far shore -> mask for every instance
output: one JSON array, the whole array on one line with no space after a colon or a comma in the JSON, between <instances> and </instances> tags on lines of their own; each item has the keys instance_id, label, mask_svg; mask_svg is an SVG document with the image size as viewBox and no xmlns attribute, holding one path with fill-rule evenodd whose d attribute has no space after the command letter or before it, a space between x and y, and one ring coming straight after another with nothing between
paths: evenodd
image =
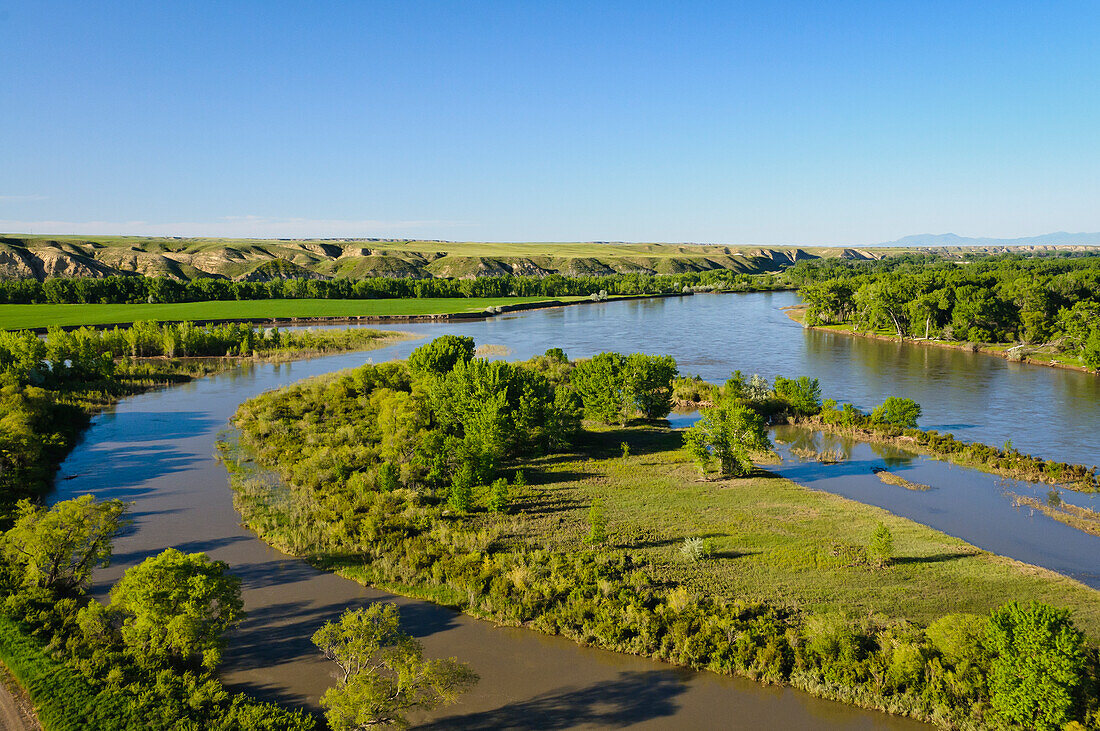
<instances>
[{"instance_id":1,"label":"far shore","mask_svg":"<svg viewBox=\"0 0 1100 731\"><path fill-rule=\"evenodd\" d=\"M794 305L782 308L789 318L807 329L867 338L889 342L904 342L922 346L943 348L984 354L1001 358L1013 362L1052 367L1089 373L1098 373L1084 366L1032 357L1036 353L1012 353L1013 346L1005 344L996 345L966 342L953 342L933 339L915 338L900 338L896 335L858 330L849 325L805 325L804 318L808 305Z\"/></svg>"}]
</instances>

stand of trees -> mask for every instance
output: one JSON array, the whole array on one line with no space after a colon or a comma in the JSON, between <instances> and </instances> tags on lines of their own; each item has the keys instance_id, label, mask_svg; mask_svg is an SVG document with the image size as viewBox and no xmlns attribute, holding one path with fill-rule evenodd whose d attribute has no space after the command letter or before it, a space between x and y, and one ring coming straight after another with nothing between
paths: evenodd
<instances>
[{"instance_id":1,"label":"stand of trees","mask_svg":"<svg viewBox=\"0 0 1100 731\"><path fill-rule=\"evenodd\" d=\"M1100 255L1066 257L1003 255L960 261L923 257L897 257L876 262L842 263L836 260L803 261L783 274L786 280L799 285L801 295L808 306L806 324L849 324L862 329L888 329L898 336L990 343L1048 344L1082 359L1089 368L1100 369Z\"/></svg>"},{"instance_id":2,"label":"stand of trees","mask_svg":"<svg viewBox=\"0 0 1100 731\"><path fill-rule=\"evenodd\" d=\"M214 674L228 632L243 619L239 580L227 572L228 567L199 553L183 554L171 548L127 570L112 590L107 605L85 594L92 568L109 564L112 538L127 524L124 504L116 500L99 502L85 496L44 509L25 501L18 503L15 522L0 538L3 560L0 564L0 653L31 695L47 728L144 729L239 729L305 731L316 726L312 717L226 691Z\"/></svg>"},{"instance_id":3,"label":"stand of trees","mask_svg":"<svg viewBox=\"0 0 1100 731\"><path fill-rule=\"evenodd\" d=\"M775 288L774 277L734 273L728 269L670 275L620 274L605 276L499 276L464 279L424 279L381 277L358 279L282 279L265 282L248 282L217 278L201 278L185 281L162 277L112 276L97 278L50 278L40 282L34 279L0 280L0 304L92 304L165 303L198 301L288 299L363 299L534 296L559 297L566 296L659 294L682 291L684 287L745 291Z\"/></svg>"},{"instance_id":4,"label":"stand of trees","mask_svg":"<svg viewBox=\"0 0 1100 731\"><path fill-rule=\"evenodd\" d=\"M1063 613L1043 605L1008 605L987 616L949 614L928 627L870 619L855 621L838 614L808 614L782 605L721 600L650 579L649 567L632 553L609 547L600 502L591 506L589 536L570 549L529 544L514 526L500 538L485 519L492 509L490 479L522 467L525 456L546 453L552 442L518 433L546 434L549 414L564 406L569 428L558 433L578 446L580 413L605 422L621 421L624 402L640 417L649 398L616 400L612 409L584 385L594 379L616 394L631 392L630 356L597 357L574 365L558 351L494 372L470 357L474 344L451 341L428 345L405 364L375 366L261 395L243 405L235 417L241 446L222 445L244 519L267 540L294 554L354 563L356 576L373 583L417 587L462 609L615 650L654 657L687 666L793 684L822 695L931 720L956 728L1014 727L1061 729L1069 722L1100 723L1100 694L1096 685L1097 655ZM784 379L782 393L737 375L730 382L702 447L722 460L727 445L734 476L743 450L763 448L763 420L822 408L813 379ZM528 394L522 422L500 419L496 404L511 402L516 393ZM252 459L286 479L285 490L253 475ZM1012 682L1009 667L1020 667L1045 679L1041 684ZM663 403L672 375L649 393ZM881 537L877 560L889 561L889 543ZM913 410L891 407L888 413L906 418ZM659 358L645 368L664 372Z\"/></svg>"}]
</instances>

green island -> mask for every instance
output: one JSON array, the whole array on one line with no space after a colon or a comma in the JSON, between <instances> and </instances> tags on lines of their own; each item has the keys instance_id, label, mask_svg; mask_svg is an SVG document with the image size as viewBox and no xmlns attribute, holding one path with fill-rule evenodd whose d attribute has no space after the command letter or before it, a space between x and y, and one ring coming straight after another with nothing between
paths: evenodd
<instances>
[{"instance_id":1,"label":"green island","mask_svg":"<svg viewBox=\"0 0 1100 731\"><path fill-rule=\"evenodd\" d=\"M760 403L731 389L687 432L667 428L677 365L668 357L606 353L574 363L558 349L520 365L476 359L473 340L446 335L414 351L408 362L370 365L264 394L242 405L234 421L240 437L221 446L246 524L272 545L346 577L458 608L475 616L569 637L579 642L708 670L792 685L821 696L922 719L950 728L1083 728L1100 723L1096 644L1100 633L1100 595L1063 576L994 555L885 511L798 486L753 465L769 458L765 416L779 408L794 415L823 409L813 379L785 379ZM887 403L881 412L886 419L907 418L907 404Z\"/></svg>"},{"instance_id":2,"label":"green island","mask_svg":"<svg viewBox=\"0 0 1100 731\"><path fill-rule=\"evenodd\" d=\"M254 362L287 360L349 350L368 350L396 342L406 335L365 329L285 332L237 324L202 327L190 323L162 324L145 322L125 329L63 331L54 327L43 340L28 332L0 332L0 530L0 659L32 701L39 721L46 729L310 729L315 725L311 716L225 690L215 674L226 630L240 619L240 580L226 572L227 566L198 553L186 555L170 549L128 570L105 606L86 593L92 570L111 561L111 539L127 525L126 506L117 500L97 502L88 496L61 502L48 510L37 505L52 484L54 473L93 414L125 396Z\"/></svg>"}]
</instances>

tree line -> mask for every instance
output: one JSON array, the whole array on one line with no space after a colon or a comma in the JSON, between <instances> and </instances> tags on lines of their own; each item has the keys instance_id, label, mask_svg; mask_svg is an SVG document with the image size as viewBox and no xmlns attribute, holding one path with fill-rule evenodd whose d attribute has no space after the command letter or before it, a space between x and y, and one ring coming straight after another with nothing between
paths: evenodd
<instances>
[{"instance_id":1,"label":"tree line","mask_svg":"<svg viewBox=\"0 0 1100 731\"><path fill-rule=\"evenodd\" d=\"M797 285L807 306L806 324L850 324L860 329L889 330L899 337L928 338L985 343L1049 344L1064 352L1078 356L1091 368L1100 370L1100 255L1058 256L999 255L960 260L912 256L858 263L829 260L801 262L783 274L788 281Z\"/></svg>"},{"instance_id":2,"label":"tree line","mask_svg":"<svg viewBox=\"0 0 1100 731\"><path fill-rule=\"evenodd\" d=\"M240 431L240 446L222 445L242 516L266 540L288 552L338 564L368 583L417 587L459 608L511 624L520 624L614 650L654 657L687 666L792 684L819 694L965 728L996 726L1050 729L1100 720L1096 653L1064 611L1040 604L1011 603L986 615L950 614L926 627L874 619L854 620L837 613L809 613L779 604L719 599L650 579L645 558L608 546L607 528L599 500L589 510L590 534L573 548L530 544L514 525L504 537L491 530L494 511L523 515L506 497L526 491L525 458L568 446L583 460L585 453L584 418L592 426L667 415L676 376L674 360L612 353L572 362L557 348L522 364L495 367L472 358L473 343L450 337L424 346L405 364L367 365L355 371L270 392L244 403L233 420ZM823 410L818 384L811 378L778 379L774 387L736 374L696 428L687 432L685 446L707 472L716 461L720 475L735 479L751 469L751 456L767 450L766 421ZM917 417L916 405L901 399L885 403L870 419L901 429ZM870 551L878 562L889 562L889 533L873 536ZM281 475L288 491L273 492L272 482L256 475L256 463ZM683 553L702 561L706 542L684 546Z\"/></svg>"},{"instance_id":3,"label":"tree line","mask_svg":"<svg viewBox=\"0 0 1100 731\"><path fill-rule=\"evenodd\" d=\"M602 292L613 295L659 294L682 291L685 287L745 291L774 288L774 277L742 274L727 269L668 275L628 273L603 276L567 276L554 274L545 276L487 276L467 279L374 277L359 279L280 279L264 282L235 281L223 278L206 277L183 281L167 277L123 276L116 275L96 278L0 279L0 304L119 304L281 299L368 299L486 297L553 297L597 295Z\"/></svg>"}]
</instances>

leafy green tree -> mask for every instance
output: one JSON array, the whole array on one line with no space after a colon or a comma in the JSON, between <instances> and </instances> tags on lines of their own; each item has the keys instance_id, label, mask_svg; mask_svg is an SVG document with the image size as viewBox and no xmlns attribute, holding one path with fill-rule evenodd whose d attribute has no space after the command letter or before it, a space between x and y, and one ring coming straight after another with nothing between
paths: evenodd
<instances>
[{"instance_id":1,"label":"leafy green tree","mask_svg":"<svg viewBox=\"0 0 1100 731\"><path fill-rule=\"evenodd\" d=\"M1069 612L1043 603L1033 601L1026 604L1015 602L1004 605L993 612L989 619L987 641L994 658L989 673L990 704L1001 718L1024 728L1055 731L1077 717L1081 691L1086 678L1086 653L1084 636L1072 623Z\"/></svg>"},{"instance_id":2,"label":"leafy green tree","mask_svg":"<svg viewBox=\"0 0 1100 731\"><path fill-rule=\"evenodd\" d=\"M819 413L822 407L820 386L818 380L803 376L796 379L789 379L777 376L774 382L774 390L777 396L788 403L792 411L802 415L813 415Z\"/></svg>"},{"instance_id":3,"label":"leafy green tree","mask_svg":"<svg viewBox=\"0 0 1100 731\"><path fill-rule=\"evenodd\" d=\"M197 663L209 670L215 668L221 657L227 631L238 624L244 617L239 578L228 573L228 564L211 560L203 553L184 554L172 547L127 570L112 590L109 610L122 618L121 635L125 644L138 659L146 658L161 662Z\"/></svg>"},{"instance_id":4,"label":"leafy green tree","mask_svg":"<svg viewBox=\"0 0 1100 731\"><path fill-rule=\"evenodd\" d=\"M487 507L492 512L501 513L506 512L510 502L509 487L507 480L503 478L499 478L490 485L490 490Z\"/></svg>"},{"instance_id":5,"label":"leafy green tree","mask_svg":"<svg viewBox=\"0 0 1100 731\"><path fill-rule=\"evenodd\" d=\"M625 380L623 376L624 357L617 353L601 353L589 359L579 362L570 376L570 383L581 398L585 418L609 424L623 422L625 401Z\"/></svg>"},{"instance_id":6,"label":"leafy green tree","mask_svg":"<svg viewBox=\"0 0 1100 731\"><path fill-rule=\"evenodd\" d=\"M48 509L24 500L18 502L14 526L3 535L3 552L8 561L20 568L26 584L54 591L60 594L83 591L94 567L109 565L112 551L111 539L130 522L124 519L126 505L118 500L97 502L90 494L60 502Z\"/></svg>"},{"instance_id":7,"label":"leafy green tree","mask_svg":"<svg viewBox=\"0 0 1100 731\"><path fill-rule=\"evenodd\" d=\"M885 523L879 522L872 534L868 550L868 556L873 562L879 566L886 566L892 560L894 553L894 544L892 535Z\"/></svg>"},{"instance_id":8,"label":"leafy green tree","mask_svg":"<svg viewBox=\"0 0 1100 731\"><path fill-rule=\"evenodd\" d=\"M627 356L617 353L601 353L588 360L579 362L570 375L570 382L581 398L586 418L607 423L623 423L632 412L639 412L645 418L662 418L670 412L672 399L672 383L678 372L675 360L669 356L653 356L637 353Z\"/></svg>"},{"instance_id":9,"label":"leafy green tree","mask_svg":"<svg viewBox=\"0 0 1100 731\"><path fill-rule=\"evenodd\" d=\"M917 421L921 414L921 407L913 399L897 397L889 397L871 412L870 419L873 424L880 424L893 425L905 428L913 428L917 427Z\"/></svg>"},{"instance_id":10,"label":"leafy green tree","mask_svg":"<svg viewBox=\"0 0 1100 731\"><path fill-rule=\"evenodd\" d=\"M1082 358L1086 366L1094 370L1100 370L1100 325L1096 325L1092 327L1089 335L1082 348Z\"/></svg>"},{"instance_id":11,"label":"leafy green tree","mask_svg":"<svg viewBox=\"0 0 1100 731\"><path fill-rule=\"evenodd\" d=\"M942 616L927 627L925 633L935 648L951 666L958 668L966 666L985 666L987 659L984 643L987 632L988 618L976 614L956 613Z\"/></svg>"},{"instance_id":12,"label":"leafy green tree","mask_svg":"<svg viewBox=\"0 0 1100 731\"><path fill-rule=\"evenodd\" d=\"M426 711L454 701L459 695L477 682L478 677L469 667L453 659L425 660L421 644L400 629L398 608L394 604L373 603L364 608L345 611L338 621L325 623L312 637L314 644L340 668L339 684L326 691L321 700L330 728L334 731L354 731L387 725L402 728L408 726L407 714L416 711Z\"/></svg>"},{"instance_id":13,"label":"leafy green tree","mask_svg":"<svg viewBox=\"0 0 1100 731\"><path fill-rule=\"evenodd\" d=\"M719 460L721 475L726 476L744 476L752 469L751 452L764 452L772 450L763 418L755 411L728 401L714 408L704 409L698 422L685 432L685 444L697 462L703 461L704 452L711 454Z\"/></svg>"},{"instance_id":14,"label":"leafy green tree","mask_svg":"<svg viewBox=\"0 0 1100 731\"><path fill-rule=\"evenodd\" d=\"M452 482L448 499L449 506L455 511L461 513L468 512L472 505L473 488L476 481L475 471L470 463L464 462L455 473L452 478Z\"/></svg>"},{"instance_id":15,"label":"leafy green tree","mask_svg":"<svg viewBox=\"0 0 1100 731\"><path fill-rule=\"evenodd\" d=\"M842 323L848 319L853 305L854 290L851 282L840 279L831 279L818 283L806 285L800 289L799 294L808 307L805 321L807 325L814 325Z\"/></svg>"},{"instance_id":16,"label":"leafy green tree","mask_svg":"<svg viewBox=\"0 0 1100 731\"><path fill-rule=\"evenodd\" d=\"M886 325L892 326L899 338L903 338L909 327L909 313L908 306L914 294L911 282L896 273L888 273L862 286L855 294L855 300L864 322L873 326Z\"/></svg>"},{"instance_id":17,"label":"leafy green tree","mask_svg":"<svg viewBox=\"0 0 1100 731\"><path fill-rule=\"evenodd\" d=\"M474 356L475 346L474 339L467 336L443 335L414 350L409 356L408 363L410 370L415 374L441 374L450 371L457 363L471 360Z\"/></svg>"},{"instance_id":18,"label":"leafy green tree","mask_svg":"<svg viewBox=\"0 0 1100 731\"><path fill-rule=\"evenodd\" d=\"M651 356L640 353L635 353L626 357L624 364L625 396L628 404L648 419L664 418L670 413L672 400L672 383L678 372L676 361L670 356Z\"/></svg>"}]
</instances>

